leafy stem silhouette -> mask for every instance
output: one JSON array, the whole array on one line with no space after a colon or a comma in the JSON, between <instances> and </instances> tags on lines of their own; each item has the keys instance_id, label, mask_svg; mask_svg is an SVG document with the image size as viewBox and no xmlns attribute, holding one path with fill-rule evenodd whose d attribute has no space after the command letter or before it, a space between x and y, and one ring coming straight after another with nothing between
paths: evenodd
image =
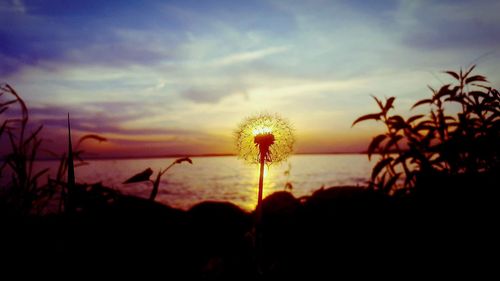
<instances>
[{"instance_id":1,"label":"leafy stem silhouette","mask_svg":"<svg viewBox=\"0 0 500 281\"><path fill-rule=\"evenodd\" d=\"M414 115L405 120L402 116L388 114L393 107L395 97L388 98L383 102L377 98L373 97L379 107L379 112L361 116L354 121L352 126L362 121L371 120L382 121L386 126L386 132L374 137L368 147L368 154L369 160L374 153L382 155L372 170L370 185L373 189L388 193L393 193L397 191L409 191L417 184L417 175L439 173L449 175L481 173L491 172L499 167L500 119L500 95L498 91L488 86L486 77L481 75L471 75L475 65L464 71L443 71L455 79L455 84L445 84L438 90L429 87L432 93L431 98L421 100L415 103L412 108L428 105L430 110L427 116L422 114ZM446 113L446 106L453 103L458 104L460 109L455 115ZM402 175L404 181L398 181Z\"/></svg>"},{"instance_id":2,"label":"leafy stem silhouette","mask_svg":"<svg viewBox=\"0 0 500 281\"><path fill-rule=\"evenodd\" d=\"M153 182L150 178L153 173L153 171L150 167L141 172L136 174L122 183L125 184L134 183L139 182L148 181L153 184L153 188L150 195L149 200L154 201L157 195L161 178L170 168L177 164L180 164L184 162L193 163L189 157L182 157L184 158L179 158L173 161L170 165L163 169L159 170L155 180Z\"/></svg>"}]
</instances>

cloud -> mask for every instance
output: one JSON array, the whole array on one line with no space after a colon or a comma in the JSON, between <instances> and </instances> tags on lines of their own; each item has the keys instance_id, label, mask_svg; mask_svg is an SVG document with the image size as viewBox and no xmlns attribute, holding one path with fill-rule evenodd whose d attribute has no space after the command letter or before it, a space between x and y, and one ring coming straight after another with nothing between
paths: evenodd
<instances>
[{"instance_id":1,"label":"cloud","mask_svg":"<svg viewBox=\"0 0 500 281\"><path fill-rule=\"evenodd\" d=\"M183 91L182 96L192 101L202 103L215 103L219 101L223 98L232 95L242 95L243 97L247 97L247 93L246 90L243 86L234 84L236 85L222 85L214 87L192 87Z\"/></svg>"},{"instance_id":2,"label":"cloud","mask_svg":"<svg viewBox=\"0 0 500 281\"><path fill-rule=\"evenodd\" d=\"M171 57L170 52L164 48L167 41L171 45L175 40L160 28L152 19L156 15L161 14L156 7L157 3L152 2L136 7L130 3L122 4L107 2L95 1L73 2L69 4L65 1L51 1L43 4L37 1L26 1L23 13L14 12L17 0L12 4L0 10L0 16L5 24L0 25L0 34L2 41L0 48L0 54L10 60L0 60L0 73L4 75L12 74L26 66L37 66L42 65L46 62L56 62L60 64L102 65L125 66L139 64L152 64ZM142 13L154 16L137 16ZM148 28L138 33L139 28ZM164 19L165 23L169 23L169 19ZM130 36L130 34L140 35L142 36Z\"/></svg>"},{"instance_id":3,"label":"cloud","mask_svg":"<svg viewBox=\"0 0 500 281\"><path fill-rule=\"evenodd\" d=\"M76 131L106 135L113 134L111 135L130 136L145 136L149 137L156 136L168 136L191 135L195 134L196 132L192 130L180 129L156 128L124 128L115 120L104 117L90 117L86 118L72 118L71 125L72 129ZM42 118L37 120L46 126L46 127L67 129L67 118Z\"/></svg>"},{"instance_id":4,"label":"cloud","mask_svg":"<svg viewBox=\"0 0 500 281\"><path fill-rule=\"evenodd\" d=\"M218 66L226 66L241 63L249 62L261 59L274 54L286 52L288 49L288 47L281 46L283 47L273 47L257 50L244 52L228 55L224 57L215 59L213 62L213 66L217 67Z\"/></svg>"},{"instance_id":5,"label":"cloud","mask_svg":"<svg viewBox=\"0 0 500 281\"><path fill-rule=\"evenodd\" d=\"M85 132L105 134L134 135L154 135L191 134L190 130L171 128L160 128L152 124L143 123L141 127L133 126L127 126L128 123L134 121L147 115L150 111L147 106L138 106L138 104L133 102L110 102L98 103L90 102L75 106L62 106L48 105L41 107L37 106L29 108L31 119L46 126L54 128L66 128L66 117L69 112L72 120L72 127L76 130ZM9 113L12 117L18 114L14 111ZM154 103L147 103L151 105Z\"/></svg>"}]
</instances>

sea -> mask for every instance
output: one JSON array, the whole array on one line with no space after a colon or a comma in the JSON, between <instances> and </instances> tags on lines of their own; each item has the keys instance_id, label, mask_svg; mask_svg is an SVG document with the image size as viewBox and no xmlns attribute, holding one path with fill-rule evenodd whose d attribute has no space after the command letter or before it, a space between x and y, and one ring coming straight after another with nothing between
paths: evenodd
<instances>
[{"instance_id":1,"label":"sea","mask_svg":"<svg viewBox=\"0 0 500 281\"><path fill-rule=\"evenodd\" d=\"M252 210L256 207L258 192L259 166L248 164L234 156L211 156L209 157L191 157L192 163L184 162L174 165L162 176L156 201L185 210L202 201L229 201L248 211ZM283 162L266 165L264 172L264 197L274 192L286 190L291 192L296 198L310 195L318 189L336 186L351 185L366 186L375 160L368 161L367 155L361 154L331 154L319 155L293 155ZM153 170L152 180L154 180L158 171L167 167L178 158L146 158L144 159L109 159L89 160L87 165L76 167L75 174L77 182L90 184L99 182L124 194L145 198L149 198L153 186L152 182L147 181L137 183L123 184L128 178L149 168ZM36 169L50 168L50 174L55 175L59 161L37 161Z\"/></svg>"}]
</instances>

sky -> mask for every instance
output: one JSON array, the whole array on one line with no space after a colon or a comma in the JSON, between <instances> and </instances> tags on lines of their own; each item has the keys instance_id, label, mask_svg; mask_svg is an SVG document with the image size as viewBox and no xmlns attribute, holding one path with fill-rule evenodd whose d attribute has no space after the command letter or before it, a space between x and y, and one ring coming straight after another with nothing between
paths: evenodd
<instances>
[{"instance_id":1,"label":"sky","mask_svg":"<svg viewBox=\"0 0 500 281\"><path fill-rule=\"evenodd\" d=\"M30 110L30 122L44 125L44 145L56 150L64 147L67 112L71 114L74 139L91 132L108 138L106 143L87 143L85 149L101 156L145 156L175 154L235 153L234 131L246 117L263 112L279 114L294 126L296 137L295 151L299 153L356 152L365 150L370 139L383 129L375 123L362 123L351 128L352 122L361 115L377 111L371 96L396 97L395 111L405 115L416 101L430 95L427 85L437 87L451 81L442 71L463 69L477 63L476 73L486 75L494 88L500 88L500 1L407 1L403 0L371 1L190 1L74 1L56 0L52 1L0 0L0 82L12 85L26 101Z\"/></svg>"}]
</instances>

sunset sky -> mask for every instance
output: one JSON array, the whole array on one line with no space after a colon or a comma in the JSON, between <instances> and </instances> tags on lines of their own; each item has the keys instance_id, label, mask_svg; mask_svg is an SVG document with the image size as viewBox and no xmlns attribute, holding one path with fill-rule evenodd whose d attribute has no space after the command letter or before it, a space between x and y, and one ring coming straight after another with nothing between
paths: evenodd
<instances>
[{"instance_id":1,"label":"sunset sky","mask_svg":"<svg viewBox=\"0 0 500 281\"><path fill-rule=\"evenodd\" d=\"M45 145L56 147L65 142L66 113L70 112L75 138L85 133L96 133L108 138L109 142L88 146L88 150L103 156L131 156L177 154L234 153L233 131L245 117L260 112L278 113L292 123L296 131L297 145L295 150L300 153L362 151L379 128L371 122L350 128L352 123L359 115L377 111L370 94L382 97L396 96L396 111L406 115L413 102L430 95L427 85L438 86L450 81L441 71L478 64L476 73L486 75L494 87L500 88L500 1L244 1L54 1L0 0L0 81L11 84L29 104L32 122L44 124Z\"/></svg>"}]
</instances>

